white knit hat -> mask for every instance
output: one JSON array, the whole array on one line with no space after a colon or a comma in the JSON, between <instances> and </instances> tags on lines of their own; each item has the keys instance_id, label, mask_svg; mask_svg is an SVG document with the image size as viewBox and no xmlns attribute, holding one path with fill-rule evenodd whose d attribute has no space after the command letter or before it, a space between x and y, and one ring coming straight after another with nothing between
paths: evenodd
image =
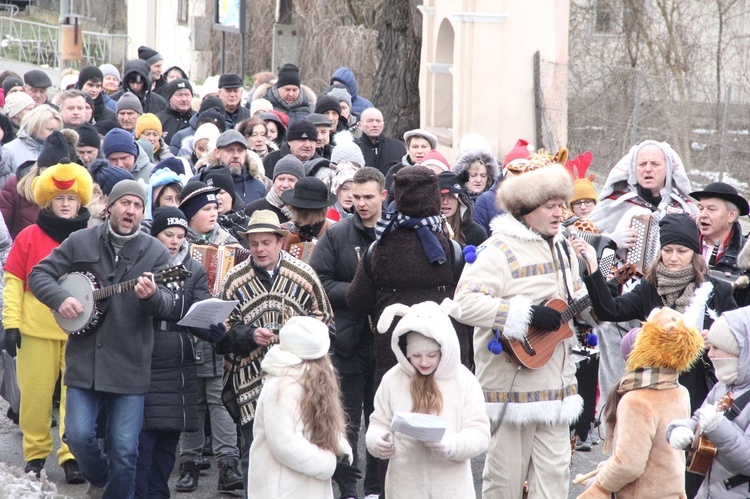
<instances>
[{"instance_id":1,"label":"white knit hat","mask_svg":"<svg viewBox=\"0 0 750 499\"><path fill-rule=\"evenodd\" d=\"M326 355L330 347L330 338L328 332L328 327L322 322L315 318L304 316L297 316L289 319L279 332L280 344L281 349L295 355L301 359L306 360L311 360L318 359Z\"/></svg>"},{"instance_id":2,"label":"white knit hat","mask_svg":"<svg viewBox=\"0 0 750 499\"><path fill-rule=\"evenodd\" d=\"M212 123L204 123L198 127L193 137L193 141L192 143L194 148L196 142L203 139L208 139L208 151L210 152L214 150L216 146L216 142L218 138L221 133L217 126Z\"/></svg>"},{"instance_id":3,"label":"white knit hat","mask_svg":"<svg viewBox=\"0 0 750 499\"><path fill-rule=\"evenodd\" d=\"M437 341L418 332L411 332L407 334L406 353L407 358L409 358L413 355L423 353L428 353L442 350L441 347Z\"/></svg>"},{"instance_id":4,"label":"white knit hat","mask_svg":"<svg viewBox=\"0 0 750 499\"><path fill-rule=\"evenodd\" d=\"M273 106L270 101L264 98L260 98L252 101L250 107L250 117L254 116L258 112L268 112L272 110Z\"/></svg>"},{"instance_id":5,"label":"white knit hat","mask_svg":"<svg viewBox=\"0 0 750 499\"><path fill-rule=\"evenodd\" d=\"M336 144L331 153L331 163L336 164L345 161L356 164L360 166L365 166L365 160L361 149L354 141L353 135L349 132L345 130L335 134L332 141Z\"/></svg>"},{"instance_id":6,"label":"white knit hat","mask_svg":"<svg viewBox=\"0 0 750 499\"><path fill-rule=\"evenodd\" d=\"M724 317L720 317L716 320L715 320L709 330L708 338L710 345L730 354L737 355L740 353L739 344L735 336L732 332L727 321Z\"/></svg>"},{"instance_id":7,"label":"white knit hat","mask_svg":"<svg viewBox=\"0 0 750 499\"><path fill-rule=\"evenodd\" d=\"M31 105L35 104L30 95L24 92L14 92L5 98L5 105L4 110L9 118L13 118L26 108Z\"/></svg>"}]
</instances>

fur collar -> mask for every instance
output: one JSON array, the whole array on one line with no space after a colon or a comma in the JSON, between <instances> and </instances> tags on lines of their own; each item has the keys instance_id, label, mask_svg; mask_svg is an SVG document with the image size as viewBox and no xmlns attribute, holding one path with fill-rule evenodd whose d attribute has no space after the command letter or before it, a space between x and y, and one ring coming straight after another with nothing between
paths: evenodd
<instances>
[{"instance_id":1,"label":"fur collar","mask_svg":"<svg viewBox=\"0 0 750 499\"><path fill-rule=\"evenodd\" d=\"M708 307L708 302L713 292L714 287L712 282L706 280L696 289L688 305L683 313L685 323L698 329L699 331L703 329L703 319L706 312L710 317L715 320L717 316L716 312Z\"/></svg>"},{"instance_id":2,"label":"fur collar","mask_svg":"<svg viewBox=\"0 0 750 499\"><path fill-rule=\"evenodd\" d=\"M508 213L504 213L494 218L490 224L491 233L494 235L500 235L523 241L546 241L538 232L532 230ZM565 238L560 231L554 238L555 244L560 242Z\"/></svg>"}]
</instances>

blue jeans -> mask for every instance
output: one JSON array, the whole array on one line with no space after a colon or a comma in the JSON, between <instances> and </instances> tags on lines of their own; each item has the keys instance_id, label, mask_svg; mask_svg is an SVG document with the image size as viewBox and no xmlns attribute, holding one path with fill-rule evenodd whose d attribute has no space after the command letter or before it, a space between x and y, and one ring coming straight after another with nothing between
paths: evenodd
<instances>
[{"instance_id":1,"label":"blue jeans","mask_svg":"<svg viewBox=\"0 0 750 499\"><path fill-rule=\"evenodd\" d=\"M125 395L102 392L74 387L67 387L67 410L65 418L66 428L64 439L76 459L85 478L95 486L106 487L103 495L104 499L131 499L134 495L139 436L143 424L144 394ZM97 442L96 433L98 415L102 407L106 408L107 418L106 442L108 455L104 455Z\"/></svg>"}]
</instances>

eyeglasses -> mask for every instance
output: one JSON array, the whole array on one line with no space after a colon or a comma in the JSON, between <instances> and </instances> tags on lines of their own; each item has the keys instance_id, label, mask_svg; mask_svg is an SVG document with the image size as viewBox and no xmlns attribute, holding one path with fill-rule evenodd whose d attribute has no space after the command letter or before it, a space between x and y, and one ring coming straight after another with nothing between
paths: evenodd
<instances>
[{"instance_id":1,"label":"eyeglasses","mask_svg":"<svg viewBox=\"0 0 750 499\"><path fill-rule=\"evenodd\" d=\"M594 205L595 204L595 200L589 199L585 199L583 200L579 200L572 203L571 204L572 207L576 207L576 208L584 206L586 207L590 207Z\"/></svg>"}]
</instances>

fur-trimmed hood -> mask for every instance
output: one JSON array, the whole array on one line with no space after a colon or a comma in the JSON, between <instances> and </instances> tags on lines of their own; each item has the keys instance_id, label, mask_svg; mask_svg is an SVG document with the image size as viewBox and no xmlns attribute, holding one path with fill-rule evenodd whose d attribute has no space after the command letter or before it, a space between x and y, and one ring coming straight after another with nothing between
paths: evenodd
<instances>
[{"instance_id":1,"label":"fur-trimmed hood","mask_svg":"<svg viewBox=\"0 0 750 499\"><path fill-rule=\"evenodd\" d=\"M507 178L498 186L496 204L502 211L512 214L516 218L531 212L549 200L558 198L566 201L573 195L573 179L563 165L554 163L547 166L523 173L517 176Z\"/></svg>"},{"instance_id":2,"label":"fur-trimmed hood","mask_svg":"<svg viewBox=\"0 0 750 499\"><path fill-rule=\"evenodd\" d=\"M248 150L245 159L244 170L252 175L252 177L264 181L266 176L264 176L265 170L262 161L256 153L249 149ZM205 156L206 162L209 167L217 166L219 162L215 154L215 149Z\"/></svg>"},{"instance_id":3,"label":"fur-trimmed hood","mask_svg":"<svg viewBox=\"0 0 750 499\"><path fill-rule=\"evenodd\" d=\"M273 82L262 84L258 86L254 89L251 97L251 101L261 98L265 98L267 92L275 85L276 81L275 79ZM300 93L306 96L309 104L315 105L317 98L317 96L313 90L309 87L301 83L300 88Z\"/></svg>"},{"instance_id":4,"label":"fur-trimmed hood","mask_svg":"<svg viewBox=\"0 0 750 499\"><path fill-rule=\"evenodd\" d=\"M496 158L487 150L476 149L464 151L451 168L452 172L460 176L466 171L471 163L478 159L490 167L490 173L492 180L487 184L491 186L500 175L500 168Z\"/></svg>"},{"instance_id":5,"label":"fur-trimmed hood","mask_svg":"<svg viewBox=\"0 0 750 499\"><path fill-rule=\"evenodd\" d=\"M380 317L377 326L381 334L387 332L396 316L402 317L394 329L391 340L391 347L401 368L410 376L414 376L417 372L406 356L406 335L411 332L417 332L436 341L440 345L441 353L441 360L434 374L436 379L451 379L455 376L460 366L460 348L456 332L449 317L460 318L460 305L447 297L440 305L432 301L428 301L416 304L410 307L399 303L386 307Z\"/></svg>"},{"instance_id":6,"label":"fur-trimmed hood","mask_svg":"<svg viewBox=\"0 0 750 499\"><path fill-rule=\"evenodd\" d=\"M747 390L750 386L750 347L749 343L750 337L750 309L746 307L741 308L723 313L721 317L726 321L739 346L739 365L737 381L734 386L734 390L738 392Z\"/></svg>"}]
</instances>

